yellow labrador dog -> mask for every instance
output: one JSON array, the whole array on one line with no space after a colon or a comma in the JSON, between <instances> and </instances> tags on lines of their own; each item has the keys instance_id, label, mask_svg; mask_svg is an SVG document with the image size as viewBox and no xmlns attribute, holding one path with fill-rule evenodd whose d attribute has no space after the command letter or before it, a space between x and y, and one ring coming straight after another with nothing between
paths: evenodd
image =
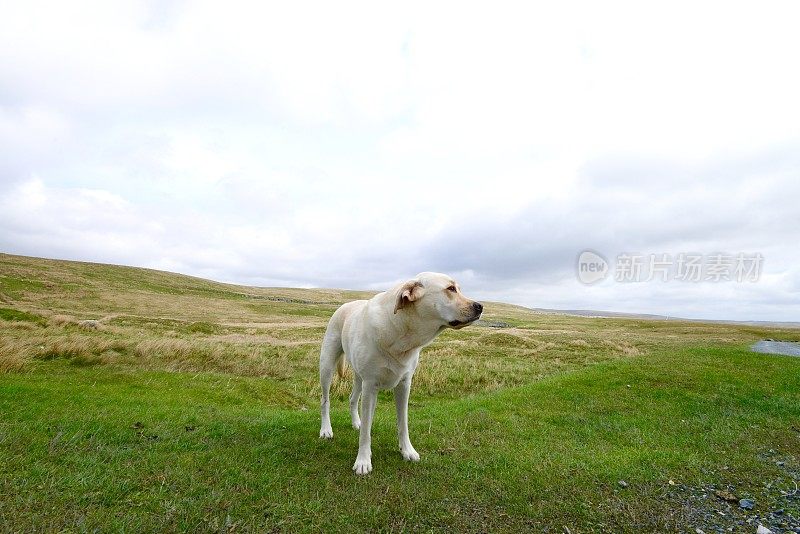
<instances>
[{"instance_id":1,"label":"yellow labrador dog","mask_svg":"<svg viewBox=\"0 0 800 534\"><path fill-rule=\"evenodd\" d=\"M360 430L359 449L353 469L359 476L372 472L371 453L371 426L379 389L394 389L399 445L403 459L417 462L420 457L409 440L407 410L411 381L419 360L420 349L430 343L444 328L463 328L479 318L483 308L481 304L463 296L457 283L448 275L426 272L370 299L350 302L343 305L334 313L329 323L323 340L320 358L320 377L322 393L320 438L333 438L329 409L329 392L334 369L343 374L346 357L354 371L354 383L350 401L350 414L353 427ZM359 401L360 397L363 422L359 414Z\"/></svg>"}]
</instances>

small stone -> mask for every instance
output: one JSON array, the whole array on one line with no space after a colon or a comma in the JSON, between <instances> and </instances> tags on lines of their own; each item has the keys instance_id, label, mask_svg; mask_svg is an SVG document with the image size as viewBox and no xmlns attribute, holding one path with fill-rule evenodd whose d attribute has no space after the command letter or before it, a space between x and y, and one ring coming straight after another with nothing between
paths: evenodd
<instances>
[{"instance_id":1,"label":"small stone","mask_svg":"<svg viewBox=\"0 0 800 534\"><path fill-rule=\"evenodd\" d=\"M702 529L698 528L695 529L696 534L705 534L705 533Z\"/></svg>"},{"instance_id":2,"label":"small stone","mask_svg":"<svg viewBox=\"0 0 800 534\"><path fill-rule=\"evenodd\" d=\"M763 525L759 525L757 529L757 534L773 534L771 530Z\"/></svg>"},{"instance_id":3,"label":"small stone","mask_svg":"<svg viewBox=\"0 0 800 534\"><path fill-rule=\"evenodd\" d=\"M729 502L737 502L738 498L730 492L726 490L715 490L715 495L719 498Z\"/></svg>"},{"instance_id":4,"label":"small stone","mask_svg":"<svg viewBox=\"0 0 800 534\"><path fill-rule=\"evenodd\" d=\"M750 499L741 499L740 501L739 499L739 504L740 508L750 510L754 508L754 501Z\"/></svg>"},{"instance_id":5,"label":"small stone","mask_svg":"<svg viewBox=\"0 0 800 534\"><path fill-rule=\"evenodd\" d=\"M674 486L676 484L671 478L668 482L669 485Z\"/></svg>"},{"instance_id":6,"label":"small stone","mask_svg":"<svg viewBox=\"0 0 800 534\"><path fill-rule=\"evenodd\" d=\"M624 480L619 480L618 483L619 486L623 488L627 488L629 484Z\"/></svg>"}]
</instances>

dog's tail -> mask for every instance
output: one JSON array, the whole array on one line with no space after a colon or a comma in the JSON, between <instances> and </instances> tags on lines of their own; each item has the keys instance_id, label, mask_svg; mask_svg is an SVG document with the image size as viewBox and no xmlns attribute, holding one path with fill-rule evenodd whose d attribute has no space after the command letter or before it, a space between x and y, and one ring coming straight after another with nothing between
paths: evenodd
<instances>
[{"instance_id":1,"label":"dog's tail","mask_svg":"<svg viewBox=\"0 0 800 534\"><path fill-rule=\"evenodd\" d=\"M335 369L341 378L345 370L345 360L341 337L343 318L340 307L333 315L327 327L323 340L320 353L320 376L323 383L329 383Z\"/></svg>"},{"instance_id":2,"label":"dog's tail","mask_svg":"<svg viewBox=\"0 0 800 534\"><path fill-rule=\"evenodd\" d=\"M344 378L346 369L346 359L343 353L339 355L336 363L336 367L337 373L340 378Z\"/></svg>"}]
</instances>

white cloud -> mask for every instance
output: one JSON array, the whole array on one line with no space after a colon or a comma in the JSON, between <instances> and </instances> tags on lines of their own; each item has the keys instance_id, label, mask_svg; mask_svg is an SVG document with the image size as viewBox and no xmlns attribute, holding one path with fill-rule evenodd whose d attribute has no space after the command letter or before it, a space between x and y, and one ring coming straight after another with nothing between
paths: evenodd
<instances>
[{"instance_id":1,"label":"white cloud","mask_svg":"<svg viewBox=\"0 0 800 534\"><path fill-rule=\"evenodd\" d=\"M439 268L459 273L476 293L542 307L593 308L740 318L797 319L797 234L800 212L793 201L800 193L799 72L793 68L800 38L793 25L800 11L795 3L680 2L662 6L636 2L535 4L501 3L485 9L460 4L288 3L137 2L62 4L46 2L11 3L0 8L0 160L0 248L10 252L137 264L248 283L376 287L424 269ZM768 259L764 280L751 286L605 286L589 290L574 280L573 257L586 246L605 252L762 251Z\"/></svg>"}]
</instances>

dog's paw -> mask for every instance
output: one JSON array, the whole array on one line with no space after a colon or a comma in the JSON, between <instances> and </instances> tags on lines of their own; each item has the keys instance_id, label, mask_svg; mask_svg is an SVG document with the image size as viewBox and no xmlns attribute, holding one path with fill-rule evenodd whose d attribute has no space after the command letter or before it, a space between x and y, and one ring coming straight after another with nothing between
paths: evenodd
<instances>
[{"instance_id":1,"label":"dog's paw","mask_svg":"<svg viewBox=\"0 0 800 534\"><path fill-rule=\"evenodd\" d=\"M408 448L401 449L401 453L404 459L408 461L417 462L420 460L420 455L413 447L409 446Z\"/></svg>"},{"instance_id":2,"label":"dog's paw","mask_svg":"<svg viewBox=\"0 0 800 534\"><path fill-rule=\"evenodd\" d=\"M353 420L352 423L353 428L357 430L360 430L361 426L361 422L360 419L356 419L358 420Z\"/></svg>"},{"instance_id":3,"label":"dog's paw","mask_svg":"<svg viewBox=\"0 0 800 534\"><path fill-rule=\"evenodd\" d=\"M332 428L328 427L327 428L323 427L320 431L320 435L319 433L320 438L325 439L332 439L333 437L333 433Z\"/></svg>"},{"instance_id":4,"label":"dog's paw","mask_svg":"<svg viewBox=\"0 0 800 534\"><path fill-rule=\"evenodd\" d=\"M353 466L353 469L357 475L365 475L371 472L372 468L371 459L364 460L357 458L357 459Z\"/></svg>"}]
</instances>

